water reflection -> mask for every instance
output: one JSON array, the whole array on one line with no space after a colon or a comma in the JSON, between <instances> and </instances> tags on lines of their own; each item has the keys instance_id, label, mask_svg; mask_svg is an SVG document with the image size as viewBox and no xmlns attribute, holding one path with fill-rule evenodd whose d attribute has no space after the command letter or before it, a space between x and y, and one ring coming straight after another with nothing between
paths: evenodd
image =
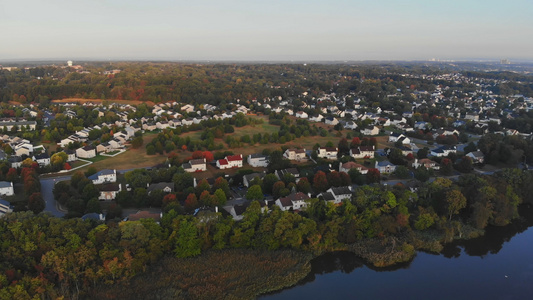
<instances>
[{"instance_id":1,"label":"water reflection","mask_svg":"<svg viewBox=\"0 0 533 300\"><path fill-rule=\"evenodd\" d=\"M533 207L521 207L520 212L521 218L507 226L501 227L494 227L494 226L487 228L485 235L475 239L459 241L445 245L442 254L447 258L455 258L459 257L462 251L469 256L485 256L488 254L497 254L502 249L504 244L510 241L514 236L523 232L533 225Z\"/></svg>"}]
</instances>

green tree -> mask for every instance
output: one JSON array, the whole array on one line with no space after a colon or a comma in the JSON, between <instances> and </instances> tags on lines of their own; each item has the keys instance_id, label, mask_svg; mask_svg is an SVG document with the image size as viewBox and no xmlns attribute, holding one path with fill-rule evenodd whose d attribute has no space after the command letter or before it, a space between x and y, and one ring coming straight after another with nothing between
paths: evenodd
<instances>
[{"instance_id":1,"label":"green tree","mask_svg":"<svg viewBox=\"0 0 533 300\"><path fill-rule=\"evenodd\" d=\"M193 257L201 254L201 245L200 240L198 236L198 230L193 220L189 220L179 216L180 221L178 226L177 235L174 252L176 257L180 258Z\"/></svg>"},{"instance_id":2,"label":"green tree","mask_svg":"<svg viewBox=\"0 0 533 300\"><path fill-rule=\"evenodd\" d=\"M252 185L248 190L246 194L246 198L249 200L263 200L263 193L260 185Z\"/></svg>"}]
</instances>

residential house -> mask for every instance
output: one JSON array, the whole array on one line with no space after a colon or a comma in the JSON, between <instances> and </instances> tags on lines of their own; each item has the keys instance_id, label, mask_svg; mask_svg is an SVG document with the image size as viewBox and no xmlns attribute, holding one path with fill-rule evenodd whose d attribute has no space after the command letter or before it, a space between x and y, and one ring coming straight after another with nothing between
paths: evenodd
<instances>
[{"instance_id":1,"label":"residential house","mask_svg":"<svg viewBox=\"0 0 533 300\"><path fill-rule=\"evenodd\" d=\"M174 183L172 182L162 182L158 183L150 184L147 190L148 195L150 195L152 191L156 190L160 190L164 192L165 193L170 193L174 192Z\"/></svg>"},{"instance_id":2,"label":"residential house","mask_svg":"<svg viewBox=\"0 0 533 300\"><path fill-rule=\"evenodd\" d=\"M238 168L242 167L243 165L243 160L242 155L230 155L232 156L227 156L223 159L217 160L216 165L219 169Z\"/></svg>"},{"instance_id":3,"label":"residential house","mask_svg":"<svg viewBox=\"0 0 533 300\"><path fill-rule=\"evenodd\" d=\"M299 112L296 112L295 116L298 118L306 119L308 118L308 114L307 113L302 111L297 111Z\"/></svg>"},{"instance_id":4,"label":"residential house","mask_svg":"<svg viewBox=\"0 0 533 300\"><path fill-rule=\"evenodd\" d=\"M456 153L456 147L454 146L450 146L447 145L431 150L430 154L432 155L430 156L442 157L447 156L451 153Z\"/></svg>"},{"instance_id":5,"label":"residential house","mask_svg":"<svg viewBox=\"0 0 533 300\"><path fill-rule=\"evenodd\" d=\"M347 186L343 187L333 187L329 189L325 192L318 195L323 197L325 201L331 202L334 204L338 204L342 203L342 201L346 199L350 200L352 195L351 188Z\"/></svg>"},{"instance_id":6,"label":"residential house","mask_svg":"<svg viewBox=\"0 0 533 300\"><path fill-rule=\"evenodd\" d=\"M292 193L286 197L280 198L275 201L275 204L279 206L282 211L295 210L305 209L307 206L307 202L305 201L309 199L309 195L299 192L295 193Z\"/></svg>"},{"instance_id":7,"label":"residential house","mask_svg":"<svg viewBox=\"0 0 533 300\"><path fill-rule=\"evenodd\" d=\"M116 182L117 178L115 169L104 169L88 177L88 179L92 181L94 183L92 184L112 183Z\"/></svg>"},{"instance_id":8,"label":"residential house","mask_svg":"<svg viewBox=\"0 0 533 300\"><path fill-rule=\"evenodd\" d=\"M268 156L260 154L249 154L247 160L248 164L252 166L253 167L268 167L269 162L268 160Z\"/></svg>"},{"instance_id":9,"label":"residential house","mask_svg":"<svg viewBox=\"0 0 533 300\"><path fill-rule=\"evenodd\" d=\"M337 158L338 152L338 148L330 147L319 147L317 151L317 155L319 158L323 158L332 160L336 160Z\"/></svg>"},{"instance_id":10,"label":"residential house","mask_svg":"<svg viewBox=\"0 0 533 300\"><path fill-rule=\"evenodd\" d=\"M350 156L351 156L355 159L363 159L374 158L375 154L375 147L373 146L360 146L357 148L350 149Z\"/></svg>"},{"instance_id":11,"label":"residential house","mask_svg":"<svg viewBox=\"0 0 533 300\"><path fill-rule=\"evenodd\" d=\"M473 163L480 163L480 164L484 163L484 156L483 152L479 151L473 151L475 152L471 152L466 155L467 156L471 158Z\"/></svg>"},{"instance_id":12,"label":"residential house","mask_svg":"<svg viewBox=\"0 0 533 300\"><path fill-rule=\"evenodd\" d=\"M121 190L121 184L111 183L99 186L99 188L100 194L98 199L101 200L110 201L115 199L117 195Z\"/></svg>"},{"instance_id":13,"label":"residential house","mask_svg":"<svg viewBox=\"0 0 533 300\"><path fill-rule=\"evenodd\" d=\"M21 167L23 159L19 156L12 156L8 158L8 162L12 168L17 168Z\"/></svg>"},{"instance_id":14,"label":"residential house","mask_svg":"<svg viewBox=\"0 0 533 300\"><path fill-rule=\"evenodd\" d=\"M14 195L14 191L13 184L12 182L4 181L0 181L0 195L6 196L10 196Z\"/></svg>"},{"instance_id":15,"label":"residential house","mask_svg":"<svg viewBox=\"0 0 533 300\"><path fill-rule=\"evenodd\" d=\"M0 199L0 218L4 216L4 215L13 211L13 209L10 203L11 202L5 201L7 200Z\"/></svg>"},{"instance_id":16,"label":"residential house","mask_svg":"<svg viewBox=\"0 0 533 300\"><path fill-rule=\"evenodd\" d=\"M358 127L356 123L353 121L348 121L344 123L343 126L345 129L349 129L354 130Z\"/></svg>"},{"instance_id":17,"label":"residential house","mask_svg":"<svg viewBox=\"0 0 533 300\"><path fill-rule=\"evenodd\" d=\"M375 168L379 170L381 174L382 173L387 173L389 174L394 172L396 168L396 165L392 164L390 161L384 160L386 161L379 161L381 162L376 161L375 164Z\"/></svg>"},{"instance_id":18,"label":"residential house","mask_svg":"<svg viewBox=\"0 0 533 300\"><path fill-rule=\"evenodd\" d=\"M412 168L416 169L420 167L424 167L429 170L429 169L438 170L440 169L440 165L436 162L427 158L423 158L425 159L416 159L412 162L410 164Z\"/></svg>"},{"instance_id":19,"label":"residential house","mask_svg":"<svg viewBox=\"0 0 533 300\"><path fill-rule=\"evenodd\" d=\"M251 182L257 177L261 179L265 177L265 173L252 173L243 176L243 184L245 187L249 187Z\"/></svg>"},{"instance_id":20,"label":"residential house","mask_svg":"<svg viewBox=\"0 0 533 300\"><path fill-rule=\"evenodd\" d=\"M187 163L182 164L183 169L187 172L195 172L206 171L207 169L205 157L201 159L197 159L191 160Z\"/></svg>"},{"instance_id":21,"label":"residential house","mask_svg":"<svg viewBox=\"0 0 533 300\"><path fill-rule=\"evenodd\" d=\"M365 174L368 172L368 168L360 164L353 162L345 162L347 163L339 164L339 172L343 172L347 173L352 169L357 169L361 174Z\"/></svg>"},{"instance_id":22,"label":"residential house","mask_svg":"<svg viewBox=\"0 0 533 300\"><path fill-rule=\"evenodd\" d=\"M311 117L310 116L309 121L316 122L322 122L324 118L320 113L318 116Z\"/></svg>"},{"instance_id":23,"label":"residential house","mask_svg":"<svg viewBox=\"0 0 533 300\"><path fill-rule=\"evenodd\" d=\"M370 136L379 134L379 128L375 126L368 126L370 127L366 127L360 131L364 135L368 135Z\"/></svg>"},{"instance_id":24,"label":"residential house","mask_svg":"<svg viewBox=\"0 0 533 300\"><path fill-rule=\"evenodd\" d=\"M288 174L289 174L295 177L297 183L299 180L300 175L298 169L294 168L286 168L288 169L277 170L273 173L278 177L278 179L282 180L285 175Z\"/></svg>"},{"instance_id":25,"label":"residential house","mask_svg":"<svg viewBox=\"0 0 533 300\"><path fill-rule=\"evenodd\" d=\"M79 158L91 158L96 156L96 148L92 146L86 146L76 149L76 156Z\"/></svg>"},{"instance_id":26,"label":"residential house","mask_svg":"<svg viewBox=\"0 0 533 300\"><path fill-rule=\"evenodd\" d=\"M305 149L287 149L284 153L284 157L290 160L296 160L298 161L306 159L306 153Z\"/></svg>"},{"instance_id":27,"label":"residential house","mask_svg":"<svg viewBox=\"0 0 533 300\"><path fill-rule=\"evenodd\" d=\"M67 162L71 162L76 160L77 159L75 150L67 149L63 150L67 155Z\"/></svg>"},{"instance_id":28,"label":"residential house","mask_svg":"<svg viewBox=\"0 0 533 300\"><path fill-rule=\"evenodd\" d=\"M37 155L35 155L33 156L33 160L39 164L41 166L46 166L50 165L50 156L48 155L49 154L45 152Z\"/></svg>"},{"instance_id":29,"label":"residential house","mask_svg":"<svg viewBox=\"0 0 533 300\"><path fill-rule=\"evenodd\" d=\"M333 117L329 117L325 118L325 124L332 125L337 125L339 122L337 118Z\"/></svg>"}]
</instances>

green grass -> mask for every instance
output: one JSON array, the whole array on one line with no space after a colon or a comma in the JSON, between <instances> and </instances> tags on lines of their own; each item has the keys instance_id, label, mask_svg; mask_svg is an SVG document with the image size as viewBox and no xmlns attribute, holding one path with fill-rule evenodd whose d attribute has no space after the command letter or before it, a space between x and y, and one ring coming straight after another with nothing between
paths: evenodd
<instances>
[{"instance_id":1,"label":"green grass","mask_svg":"<svg viewBox=\"0 0 533 300\"><path fill-rule=\"evenodd\" d=\"M93 163L108 159L110 158L105 156L99 155L96 156L92 158L83 158L86 160L93 162Z\"/></svg>"}]
</instances>

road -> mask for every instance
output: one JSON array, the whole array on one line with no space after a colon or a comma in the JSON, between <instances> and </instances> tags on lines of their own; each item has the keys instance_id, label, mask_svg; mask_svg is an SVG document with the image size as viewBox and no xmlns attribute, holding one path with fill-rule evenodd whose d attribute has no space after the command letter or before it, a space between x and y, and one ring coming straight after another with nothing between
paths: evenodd
<instances>
[{"instance_id":1,"label":"road","mask_svg":"<svg viewBox=\"0 0 533 300\"><path fill-rule=\"evenodd\" d=\"M59 210L57 202L54 198L53 193L54 184L59 181L70 180L70 176L63 176L61 177L42 179L40 180L41 186L41 192L44 200L46 204L44 211L48 212L57 217L63 217L65 214L65 212Z\"/></svg>"}]
</instances>

